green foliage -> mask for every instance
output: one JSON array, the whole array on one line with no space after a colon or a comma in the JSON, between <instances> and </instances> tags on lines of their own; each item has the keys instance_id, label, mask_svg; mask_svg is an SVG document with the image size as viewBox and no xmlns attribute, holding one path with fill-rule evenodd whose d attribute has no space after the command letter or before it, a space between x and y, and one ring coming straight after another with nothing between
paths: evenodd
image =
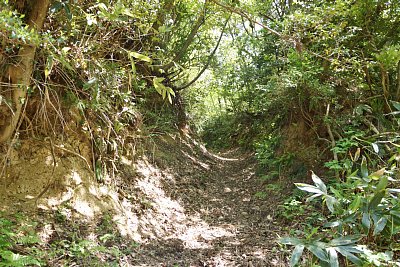
<instances>
[{"instance_id":1,"label":"green foliage","mask_svg":"<svg viewBox=\"0 0 400 267\"><path fill-rule=\"evenodd\" d=\"M254 196L260 199L266 199L268 195L267 194L266 192L260 191L258 192L256 192Z\"/></svg>"},{"instance_id":2,"label":"green foliage","mask_svg":"<svg viewBox=\"0 0 400 267\"><path fill-rule=\"evenodd\" d=\"M34 46L40 44L41 39L38 34L33 29L29 29L24 21L25 15L21 14L17 11L13 9L8 2L8 0L0 0L0 30L2 38L2 43L12 44L8 46L5 52L10 52L14 49L23 44L28 44Z\"/></svg>"},{"instance_id":3,"label":"green foliage","mask_svg":"<svg viewBox=\"0 0 400 267\"><path fill-rule=\"evenodd\" d=\"M119 259L125 255L131 254L133 249L138 246L135 242L123 238L120 234L110 214L105 214L100 217L95 229L89 229L87 225L81 224L71 221L64 216L62 216L62 212L58 210L58 214L55 218L58 226L63 228L63 234L59 236L55 236L45 247L39 247L37 254L48 261L53 262L57 265L70 266L70 265L91 266L118 266Z\"/></svg>"},{"instance_id":4,"label":"green foliage","mask_svg":"<svg viewBox=\"0 0 400 267\"><path fill-rule=\"evenodd\" d=\"M236 118L228 114L223 115L225 116L216 117L215 119L211 119L209 123L203 126L203 133L202 138L206 143L208 147L219 148L226 148L232 145L233 139L232 141L233 135L237 134L233 127L237 124L235 119Z\"/></svg>"},{"instance_id":5,"label":"green foliage","mask_svg":"<svg viewBox=\"0 0 400 267\"><path fill-rule=\"evenodd\" d=\"M169 87L163 85L162 82L165 78L160 77L158 78L154 78L153 80L153 84L155 89L162 97L164 100L167 96L169 102L172 104L172 97L176 96L175 95L175 92Z\"/></svg>"},{"instance_id":6,"label":"green foliage","mask_svg":"<svg viewBox=\"0 0 400 267\"><path fill-rule=\"evenodd\" d=\"M17 267L22 266L43 266L40 260L34 256L29 255L29 250L23 251L28 255L24 255L20 253L16 253L14 247L22 245L31 245L39 243L39 240L35 233L32 230L30 226L22 227L17 228L13 222L7 219L0 217L0 266L13 266Z\"/></svg>"},{"instance_id":7,"label":"green foliage","mask_svg":"<svg viewBox=\"0 0 400 267\"><path fill-rule=\"evenodd\" d=\"M271 167L277 162L274 162L276 157L275 156L275 152L278 145L279 147L279 136L271 134L269 136L257 143L255 145L256 154L255 154L257 159L260 163L262 165L266 167Z\"/></svg>"},{"instance_id":8,"label":"green foliage","mask_svg":"<svg viewBox=\"0 0 400 267\"><path fill-rule=\"evenodd\" d=\"M362 265L362 261L379 266L385 263L390 263L392 259L392 254L388 252L381 254L375 244L385 244L384 247L390 247L395 243L400 230L400 209L397 198L394 194L400 190L388 187L393 179L389 176L394 170L386 171L382 170L369 174L365 157L363 157L360 170L357 170L348 176L344 182L336 182L328 188L322 180L313 173L312 178L315 185L311 185L300 183L295 184L299 189L312 194L307 200L308 203L314 199L322 198L323 202L328 208L330 215L326 215L326 221L323 225L324 229L318 233L316 238L309 239L287 238L280 239L282 243L295 246L291 259L292 266L296 265L305 247L321 261L332 266L338 266L337 252L357 265ZM370 251L366 246L373 247ZM356 258L355 253L361 255Z\"/></svg>"},{"instance_id":9,"label":"green foliage","mask_svg":"<svg viewBox=\"0 0 400 267\"><path fill-rule=\"evenodd\" d=\"M295 246L294 250L291 257L290 266L295 266L299 261L302 255L305 248L311 252L318 259L322 265L333 267L339 267L339 261L338 254L340 254L348 259L357 265L361 265L362 261L357 256L353 255L362 253L362 250L355 245L361 238L360 236L356 235L336 238L331 240L328 242L324 242L317 238L313 238L311 234L305 239L300 239L291 237L283 238L279 241L283 244Z\"/></svg>"},{"instance_id":10,"label":"green foliage","mask_svg":"<svg viewBox=\"0 0 400 267\"><path fill-rule=\"evenodd\" d=\"M282 211L278 214L288 220L292 220L296 218L305 214L305 210L303 206L301 205L302 203L295 197L290 197L285 200L283 204L278 207Z\"/></svg>"}]
</instances>

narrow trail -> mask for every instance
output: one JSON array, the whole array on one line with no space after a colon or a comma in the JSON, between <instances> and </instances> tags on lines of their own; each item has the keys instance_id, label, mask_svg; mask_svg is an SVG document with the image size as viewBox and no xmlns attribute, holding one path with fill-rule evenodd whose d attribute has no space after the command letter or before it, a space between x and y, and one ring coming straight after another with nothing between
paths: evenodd
<instances>
[{"instance_id":1,"label":"narrow trail","mask_svg":"<svg viewBox=\"0 0 400 267\"><path fill-rule=\"evenodd\" d=\"M136 266L286 266L279 250L276 240L282 230L273 217L277 207L276 200L272 193L265 200L255 197L256 192L262 190L262 184L255 174L256 163L252 155L239 150L234 150L218 155L199 153L190 155L187 143L179 152L168 146L163 149L171 152L167 161L160 160L163 156L157 155L158 161L157 166L161 166L162 172L155 171L151 176L154 182L154 175L158 175L161 183L160 187L165 193L154 196L153 215L147 219L162 224L156 227L156 223L138 226L139 232L153 232L152 236L140 245L130 261ZM154 227L160 229L155 234ZM169 158L174 154L174 159ZM146 193L150 196L151 192Z\"/></svg>"},{"instance_id":2,"label":"narrow trail","mask_svg":"<svg viewBox=\"0 0 400 267\"><path fill-rule=\"evenodd\" d=\"M63 253L47 266L74 266L175 267L288 266L285 258L286 254L275 241L284 231L277 215L280 193L270 191L268 196L263 199L256 197L256 193L263 190L264 186L255 173L257 166L252 154L237 149L218 154L213 154L209 152L193 138L165 134L142 146L135 157L120 162L118 176L115 180L116 191L108 191L108 187L92 181L82 165L81 158L68 157L60 158L56 172L63 184L52 187L44 194L37 206L34 201L27 202L26 196L37 196L53 174L46 159L51 158L50 150L42 145L24 145L28 149L34 148L31 155L22 149L18 155L30 155L25 160L22 156L16 157L10 177L17 177L0 191L1 211L13 214L17 209L38 221L37 232L43 233L43 248L49 248L67 240L74 240L71 236L78 235L80 241L111 233L114 241L98 243L109 247L116 248L122 253L117 256L106 253L102 257L104 265L96 265L86 262L84 258L71 259ZM32 173L42 180L36 180L36 186L32 187L31 179ZM62 214L62 220L53 214Z\"/></svg>"}]
</instances>

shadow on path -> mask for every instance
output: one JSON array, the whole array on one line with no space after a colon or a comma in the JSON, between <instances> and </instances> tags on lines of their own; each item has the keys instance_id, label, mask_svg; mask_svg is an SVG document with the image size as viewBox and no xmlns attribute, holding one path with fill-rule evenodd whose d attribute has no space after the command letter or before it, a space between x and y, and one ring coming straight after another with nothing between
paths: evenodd
<instances>
[{"instance_id":1,"label":"shadow on path","mask_svg":"<svg viewBox=\"0 0 400 267\"><path fill-rule=\"evenodd\" d=\"M254 196L263 186L255 174L256 164L251 154L236 149L222 154L211 154L192 139L179 139L180 145L176 146L176 141L167 138L161 140L157 148L158 154L142 158L137 164L136 177L130 188L144 203L138 215L138 209L130 208L131 213L124 225L127 231L133 234L135 239L141 244L126 262L131 266L287 266L281 256L276 241L281 230L274 218L274 211L277 205L273 198L261 200Z\"/></svg>"}]
</instances>

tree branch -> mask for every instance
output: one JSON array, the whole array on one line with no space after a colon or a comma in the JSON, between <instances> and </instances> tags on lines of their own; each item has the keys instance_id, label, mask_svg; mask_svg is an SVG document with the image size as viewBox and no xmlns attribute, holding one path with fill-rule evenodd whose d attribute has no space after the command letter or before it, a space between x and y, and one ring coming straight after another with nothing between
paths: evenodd
<instances>
[{"instance_id":1,"label":"tree branch","mask_svg":"<svg viewBox=\"0 0 400 267\"><path fill-rule=\"evenodd\" d=\"M241 10L235 8L227 5L223 4L216 0L209 0L212 2L219 6L220 6L228 10L233 13L237 14L245 18L251 22L258 25L266 30L271 33L283 39L285 39L283 35L282 34L263 24L250 17L250 15Z\"/></svg>"},{"instance_id":2,"label":"tree branch","mask_svg":"<svg viewBox=\"0 0 400 267\"><path fill-rule=\"evenodd\" d=\"M338 162L338 155L336 151L334 150L336 146L336 142L330 126L329 120L330 104L328 104L325 116L325 122L327 129L328 134L330 138L332 151L334 160L337 162ZM339 178L339 174L338 170L335 170L335 175L338 180Z\"/></svg>"},{"instance_id":3,"label":"tree branch","mask_svg":"<svg viewBox=\"0 0 400 267\"><path fill-rule=\"evenodd\" d=\"M251 17L250 15L245 12L241 10L224 4L219 2L218 0L208 0L210 1L221 7L231 12L239 15L245 18L254 24L255 24L261 27L271 33L277 36L281 39L289 43L293 44L296 49L299 53L306 51L310 54L327 61L332 63L332 60L328 58L306 49L301 42L301 41L295 38L283 35L283 34L271 28L266 25L259 22L252 18Z\"/></svg>"},{"instance_id":4,"label":"tree branch","mask_svg":"<svg viewBox=\"0 0 400 267\"><path fill-rule=\"evenodd\" d=\"M172 61L165 65L161 66L162 70L166 71L176 64L174 63L180 61L181 59L186 53L189 46L193 41L195 36L202 25L204 23L206 11L206 5L207 1L206 1L203 12L199 15L195 24L180 50L175 56Z\"/></svg>"},{"instance_id":5,"label":"tree branch","mask_svg":"<svg viewBox=\"0 0 400 267\"><path fill-rule=\"evenodd\" d=\"M216 45L213 50L209 56L207 61L203 68L202 69L197 75L194 79L185 85L174 89L176 89L176 91L178 91L182 90L190 86L197 81L208 67L211 62L211 60L215 54L219 46L223 36L224 32L229 21L231 17L230 15L225 22L225 23L222 30Z\"/></svg>"}]
</instances>

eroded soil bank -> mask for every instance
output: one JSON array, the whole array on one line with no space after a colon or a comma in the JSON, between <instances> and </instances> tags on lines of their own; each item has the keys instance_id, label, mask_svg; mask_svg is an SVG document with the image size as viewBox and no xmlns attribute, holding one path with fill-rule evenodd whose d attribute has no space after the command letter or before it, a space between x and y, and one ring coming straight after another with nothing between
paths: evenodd
<instances>
[{"instance_id":1,"label":"eroded soil bank","mask_svg":"<svg viewBox=\"0 0 400 267\"><path fill-rule=\"evenodd\" d=\"M41 233L41 248L45 250L55 246L61 239L71 240L70 235L77 231L82 237L107 248L115 248L124 252L119 255L110 255L105 251L96 252L94 258L79 259L76 255L59 255L56 259L48 258L45 264L49 266L287 266L286 260L276 241L283 231L282 227L275 215L279 196L273 192L262 200L254 195L263 188L260 179L255 175L256 163L251 154L238 150L233 150L217 154L210 153L194 139L188 136L176 135L164 135L155 139L142 149L140 156L121 159L118 166L121 174L107 185L95 182L91 178L83 159L72 153L65 153L64 158L57 158L57 165L53 171L50 148L46 153L43 147L39 151L42 158L31 159L24 164L22 157L15 159L21 166L7 172L13 180L3 180L2 203L5 214L18 208L23 213L28 213L38 221L37 231ZM44 171L47 167L47 181L51 175L58 176L51 179L58 182L48 187L48 182L38 180L33 192L28 190L15 192L6 188L20 188L18 181L30 180L23 173L34 174L33 169ZM113 231L119 238L111 238L106 245L100 238L107 231ZM116 227L112 229L104 228L105 218L109 218ZM70 167L64 176L58 172ZM35 199L44 189L48 188L39 199ZM37 165L43 164L43 168Z\"/></svg>"}]
</instances>

